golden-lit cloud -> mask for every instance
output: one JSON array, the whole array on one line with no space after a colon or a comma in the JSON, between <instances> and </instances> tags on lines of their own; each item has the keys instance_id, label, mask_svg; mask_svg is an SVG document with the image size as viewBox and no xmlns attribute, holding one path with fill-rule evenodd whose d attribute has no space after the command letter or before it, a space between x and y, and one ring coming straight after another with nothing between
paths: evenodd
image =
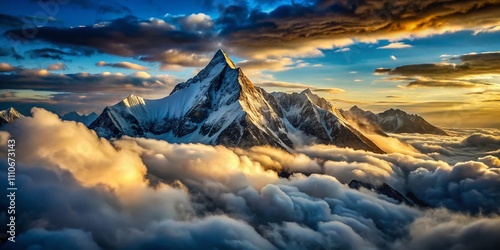
<instances>
[{"instance_id":1,"label":"golden-lit cloud","mask_svg":"<svg viewBox=\"0 0 500 250\"><path fill-rule=\"evenodd\" d=\"M413 47L412 45L403 43L404 42L394 42L387 45L376 48L379 49L398 49L409 48Z\"/></svg>"},{"instance_id":2,"label":"golden-lit cloud","mask_svg":"<svg viewBox=\"0 0 500 250\"><path fill-rule=\"evenodd\" d=\"M320 55L318 49L330 49L336 47L343 47L354 43L354 41L373 43L379 40L389 40L394 42L389 47L398 48L409 47L398 41L403 39L429 36L465 30L478 31L494 30L500 23L500 18L496 14L499 8L498 3L484 0L472 2L454 1L435 1L431 2L411 1L384 1L375 3L374 1L361 1L355 5L345 2L320 1L310 6L305 5L284 5L269 13L262 13L250 23L243 21L245 17L241 17L242 27L229 24L229 20L225 31L225 43L230 47L241 48L241 51L234 51L248 57L283 56L309 56ZM332 15L328 9L335 4L335 11L342 14ZM228 13L227 19L238 22L240 18L236 17L230 18ZM256 31L248 27L255 27Z\"/></svg>"},{"instance_id":3,"label":"golden-lit cloud","mask_svg":"<svg viewBox=\"0 0 500 250\"><path fill-rule=\"evenodd\" d=\"M161 63L161 70L177 70L182 68L180 67L198 67L206 65L210 59L206 55L194 53L186 53L175 49L171 49L153 55L145 56L139 58L144 61L153 62L157 61Z\"/></svg>"},{"instance_id":4,"label":"golden-lit cloud","mask_svg":"<svg viewBox=\"0 0 500 250\"><path fill-rule=\"evenodd\" d=\"M457 64L448 62L405 65L399 66L393 69L379 68L375 69L375 74L386 73L395 76L387 79L394 81L408 81L407 87L439 87L462 88L486 87L495 84L489 81L500 76L500 52L486 52L482 53L473 53L452 57L451 60L458 60Z\"/></svg>"},{"instance_id":5,"label":"golden-lit cloud","mask_svg":"<svg viewBox=\"0 0 500 250\"><path fill-rule=\"evenodd\" d=\"M47 70L51 71L55 71L66 70L67 68L67 67L64 63L58 62L60 63L50 64L47 68Z\"/></svg>"},{"instance_id":6,"label":"golden-lit cloud","mask_svg":"<svg viewBox=\"0 0 500 250\"><path fill-rule=\"evenodd\" d=\"M310 89L316 92L322 92L330 94L337 94L347 92L343 89L337 88L320 88L310 85L303 84L299 83L293 83L277 81L273 81L269 82L265 82L255 83L256 86L267 88L273 88L288 89L297 91L301 91L306 89Z\"/></svg>"},{"instance_id":7,"label":"golden-lit cloud","mask_svg":"<svg viewBox=\"0 0 500 250\"><path fill-rule=\"evenodd\" d=\"M148 73L144 71L138 71L134 73L131 75L139 78L141 78L147 79L151 78L151 75Z\"/></svg>"},{"instance_id":8,"label":"golden-lit cloud","mask_svg":"<svg viewBox=\"0 0 500 250\"><path fill-rule=\"evenodd\" d=\"M131 69L140 71L144 71L148 70L148 68L141 65L129 62L128 62L108 63L103 61L100 61L96 63L96 66L107 66L111 67L127 69Z\"/></svg>"},{"instance_id":9,"label":"golden-lit cloud","mask_svg":"<svg viewBox=\"0 0 500 250\"><path fill-rule=\"evenodd\" d=\"M237 62L237 67L241 67L246 72L248 72L256 70L260 70L273 71L275 72L280 71L284 71L296 68L308 66L309 64L303 62L299 60L295 61L290 58L286 58L272 59L264 59L244 60L238 63Z\"/></svg>"},{"instance_id":10,"label":"golden-lit cloud","mask_svg":"<svg viewBox=\"0 0 500 250\"><path fill-rule=\"evenodd\" d=\"M24 121L17 124L20 130L31 129L41 136L34 138L17 138L20 140L27 140L31 141L21 150L27 155L23 159L24 163L36 164L38 163L59 168L70 171L78 181L85 185L93 186L101 184L105 184L118 189L127 186L131 187L137 183L143 182L143 177L146 172L146 168L138 157L126 150L117 151L107 140L99 139L93 131L88 129L82 123L68 122L62 122L58 116L43 109L34 108L31 116ZM44 141L47 147L38 147L38 145ZM47 139L50 134L50 141Z\"/></svg>"},{"instance_id":11,"label":"golden-lit cloud","mask_svg":"<svg viewBox=\"0 0 500 250\"><path fill-rule=\"evenodd\" d=\"M0 73L5 72L12 72L17 70L18 68L11 65L7 63L0 63Z\"/></svg>"}]
</instances>

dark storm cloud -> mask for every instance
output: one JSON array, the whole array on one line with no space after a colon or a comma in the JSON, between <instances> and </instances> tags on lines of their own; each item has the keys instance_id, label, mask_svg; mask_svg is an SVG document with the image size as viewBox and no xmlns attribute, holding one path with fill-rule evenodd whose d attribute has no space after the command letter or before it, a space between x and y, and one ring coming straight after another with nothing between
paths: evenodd
<instances>
[{"instance_id":1,"label":"dark storm cloud","mask_svg":"<svg viewBox=\"0 0 500 250\"><path fill-rule=\"evenodd\" d=\"M453 1L380 1L363 0L365 1L308 1L279 6L270 12L265 13L255 9L251 9L245 4L230 5L219 10L220 16L217 22L221 27L226 46L244 49L241 53L250 57L252 53L265 54L295 53L288 50L294 50L298 54L316 53L314 49L345 45L352 43L352 39L364 41L371 41L381 39L388 39L395 40L409 37L411 33L415 36L426 36L445 32L447 26L452 27L449 31L479 29L483 27L490 27L498 25L500 20L496 14L500 7L498 2L485 0L477 2Z\"/></svg>"},{"instance_id":2,"label":"dark storm cloud","mask_svg":"<svg viewBox=\"0 0 500 250\"><path fill-rule=\"evenodd\" d=\"M39 27L37 34L33 39L49 42L58 46L76 50L80 49L95 50L101 53L105 53L127 57L141 57L147 61L157 60L164 63L166 59L158 58L157 55L163 51L169 51L173 50L180 51L187 54L213 52L216 47L215 35L213 31L209 30L203 30L203 32L199 32L197 24L206 22L206 20L194 17L185 21L187 27L195 27L193 31L183 29L159 19L139 20L135 17L131 16L116 19L108 23L99 23L91 26L68 28L46 27ZM12 30L7 33L16 36L22 37L22 30Z\"/></svg>"},{"instance_id":3,"label":"dark storm cloud","mask_svg":"<svg viewBox=\"0 0 500 250\"><path fill-rule=\"evenodd\" d=\"M210 1L206 1L207 5L214 6L220 14L215 21L205 14L181 15L166 15L163 20L154 19L142 20L130 16L113 20L108 23L97 23L93 26L68 28L39 27L37 35L32 39L45 41L58 46L76 46L94 49L103 53L131 57L136 57L163 62L167 66L170 62L157 58L158 54L169 50L178 51L188 55L194 53L198 54L213 53L221 44L230 52L245 58L279 58L283 56L319 56L323 53L319 50L350 45L355 41L368 42L384 39L397 41L405 38L434 35L461 30L479 30L500 25L500 19L497 14L500 8L497 1L420 1L382 1L362 0L357 2L345 1L306 1L282 4L268 12L264 12L256 6L255 8L245 1L237 1L231 4ZM90 0L77 0L75 4L89 7ZM10 32L21 37L21 30L15 29Z\"/></svg>"},{"instance_id":4,"label":"dark storm cloud","mask_svg":"<svg viewBox=\"0 0 500 250\"><path fill-rule=\"evenodd\" d=\"M459 60L457 64L444 63L430 64L419 64L399 66L389 72L388 74L406 76L421 76L436 79L444 79L455 78L473 75L486 74L500 74L500 52L489 52L491 53L468 54L459 56L454 60Z\"/></svg>"},{"instance_id":5,"label":"dark storm cloud","mask_svg":"<svg viewBox=\"0 0 500 250\"><path fill-rule=\"evenodd\" d=\"M139 71L129 75L119 74L114 74L106 72L99 74L82 73L72 74L57 74L50 71L66 70L66 65L62 63L51 64L45 69L24 69L12 66L4 63L0 63L0 77L2 88L24 93L23 90L30 90L39 91L40 96L32 96L32 94L11 96L0 100L0 107L4 109L13 106L27 114L32 107L42 107L58 113L65 113L76 110L84 113L99 112L106 106L120 101L130 94L140 95L145 98L156 98L168 95L176 84L183 80L167 75L152 76L145 72Z\"/></svg>"},{"instance_id":6,"label":"dark storm cloud","mask_svg":"<svg viewBox=\"0 0 500 250\"><path fill-rule=\"evenodd\" d=\"M19 61L24 59L24 57L18 54L16 50L13 48L8 49L0 48L0 57L5 57L10 56L15 59Z\"/></svg>"},{"instance_id":7,"label":"dark storm cloud","mask_svg":"<svg viewBox=\"0 0 500 250\"><path fill-rule=\"evenodd\" d=\"M23 20L19 17L6 14L0 13L0 27L11 28L16 28L20 27L24 24Z\"/></svg>"},{"instance_id":8,"label":"dark storm cloud","mask_svg":"<svg viewBox=\"0 0 500 250\"><path fill-rule=\"evenodd\" d=\"M93 240L90 233L77 229L63 229L55 231L49 231L45 229L41 228L35 228L30 230L21 236L17 240L16 247L20 249L28 249L34 245L42 249L74 249L76 250L81 249L96 250L101 249Z\"/></svg>"},{"instance_id":9,"label":"dark storm cloud","mask_svg":"<svg viewBox=\"0 0 500 250\"><path fill-rule=\"evenodd\" d=\"M73 5L83 9L95 10L99 13L104 14L110 13L117 14L130 14L131 10L127 7L123 5L121 5L119 1L107 1L104 3L100 1L92 0L72 0L68 1L59 1L63 5ZM32 2L36 3L45 2L43 1L35 0L31 0Z\"/></svg>"},{"instance_id":10,"label":"dark storm cloud","mask_svg":"<svg viewBox=\"0 0 500 250\"><path fill-rule=\"evenodd\" d=\"M160 90L167 90L171 88L180 81L173 77L166 77L160 76L156 77L150 76L146 73L139 72L131 75L111 74L107 73L97 74L82 73L72 74L53 74L45 70L29 69L24 70L19 70L11 74L0 74L0 82L2 82L2 88L8 89L27 90L52 91L59 92L86 93L97 92L107 93L126 92L150 93ZM5 71L15 71L16 69L9 65L5 65Z\"/></svg>"},{"instance_id":11,"label":"dark storm cloud","mask_svg":"<svg viewBox=\"0 0 500 250\"><path fill-rule=\"evenodd\" d=\"M485 52L483 53L472 53L459 56L451 59L459 61L456 63L440 63L418 64L407 65L399 66L393 69L379 68L375 70L375 73L387 73L396 76L388 79L394 81L408 81L407 87L438 87L461 88L472 88L480 86L494 85L484 80L477 80L472 77L484 74L500 74L500 52Z\"/></svg>"},{"instance_id":12,"label":"dark storm cloud","mask_svg":"<svg viewBox=\"0 0 500 250\"><path fill-rule=\"evenodd\" d=\"M32 59L39 58L57 60L66 60L64 56L89 56L95 53L93 50L80 48L76 50L68 50L66 51L58 49L50 48L44 48L40 49L37 49L29 50L25 53Z\"/></svg>"},{"instance_id":13,"label":"dark storm cloud","mask_svg":"<svg viewBox=\"0 0 500 250\"><path fill-rule=\"evenodd\" d=\"M424 80L418 79L416 80L410 80L408 84L406 85L409 87L437 87L458 88L475 88L475 87L492 85L492 84L480 81L462 81L458 80L454 81L446 80Z\"/></svg>"},{"instance_id":14,"label":"dark storm cloud","mask_svg":"<svg viewBox=\"0 0 500 250\"><path fill-rule=\"evenodd\" d=\"M0 49L0 57L8 56L10 54L9 51L9 50L1 48Z\"/></svg>"}]
</instances>

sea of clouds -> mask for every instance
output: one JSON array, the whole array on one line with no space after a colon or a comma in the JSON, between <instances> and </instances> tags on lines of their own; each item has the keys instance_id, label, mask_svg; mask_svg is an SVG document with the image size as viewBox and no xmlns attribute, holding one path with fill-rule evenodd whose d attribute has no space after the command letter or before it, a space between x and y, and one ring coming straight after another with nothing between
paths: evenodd
<instances>
[{"instance_id":1,"label":"sea of clouds","mask_svg":"<svg viewBox=\"0 0 500 250\"><path fill-rule=\"evenodd\" d=\"M379 154L325 145L302 146L291 153L268 147L244 149L196 144L173 144L163 141L130 137L109 141L99 137L81 123L62 121L54 114L42 109L33 108L31 117L22 118L2 128L0 135L1 151L6 152L7 139L16 139L17 164L16 177L17 194L16 201L16 242L0 244L0 249L326 249L496 249L500 244L500 131L492 129L449 129L450 136L408 134L391 135L400 140L389 139L384 147L388 154ZM367 189L351 189L346 185L353 179L376 185L387 183L403 194L411 193L432 207L422 208L399 204L390 198ZM1 153L0 180L7 180L7 162ZM7 225L7 212L1 209L0 222ZM8 207L8 199L1 198L1 208ZM7 181L2 181L2 188L6 188Z\"/></svg>"}]
</instances>

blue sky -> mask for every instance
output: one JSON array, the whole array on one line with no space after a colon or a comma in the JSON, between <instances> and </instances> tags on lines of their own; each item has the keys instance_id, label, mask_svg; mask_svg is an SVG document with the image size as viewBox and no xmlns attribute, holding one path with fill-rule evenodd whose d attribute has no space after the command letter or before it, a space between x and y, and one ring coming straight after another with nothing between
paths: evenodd
<instances>
[{"instance_id":1,"label":"blue sky","mask_svg":"<svg viewBox=\"0 0 500 250\"><path fill-rule=\"evenodd\" d=\"M475 4L461 2L424 4L412 2L405 3L362 1L352 4L339 1L310 0L290 1L135 1L61 0L41 1L27 0L9 1L0 2L0 74L1 94L0 109L14 106L26 114L32 106L41 106L61 114L73 110L85 113L97 112L132 93L142 95L146 98L157 98L168 95L175 84L191 77L208 62L217 49L224 49L256 85L260 85L269 91L300 91L307 86L342 109L355 105L378 112L393 107L420 114L440 126L499 127L499 119L487 119L493 115L500 117L499 59L494 52L499 51L500 29L499 5L481 1ZM456 66L451 74L444 65ZM374 73L377 68L388 69L383 73ZM426 64L435 65L427 71L423 70ZM462 57L471 53L479 53L473 56Z\"/></svg>"}]
</instances>

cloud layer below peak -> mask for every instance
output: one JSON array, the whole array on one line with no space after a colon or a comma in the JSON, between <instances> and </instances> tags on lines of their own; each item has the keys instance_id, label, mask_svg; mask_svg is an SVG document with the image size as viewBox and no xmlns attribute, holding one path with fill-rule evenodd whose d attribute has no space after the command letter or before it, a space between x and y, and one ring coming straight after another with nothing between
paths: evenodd
<instances>
[{"instance_id":1,"label":"cloud layer below peak","mask_svg":"<svg viewBox=\"0 0 500 250\"><path fill-rule=\"evenodd\" d=\"M405 135L401 138L416 147L419 143L425 154L412 156L396 153L383 155L323 145L305 146L292 153L267 147L255 147L248 150L196 144L172 144L162 141L127 137L111 142L98 137L81 123L62 121L55 115L42 109L33 109L32 117L22 118L0 130L1 146L11 137L18 143L17 181L22 190L18 194L18 238L15 247L28 248L35 245L45 248L104 249L112 248L143 249L173 248L278 249L398 249L402 246L412 249L449 249L460 247L471 249L484 249L498 244L500 193L500 160L494 151L499 145L498 130L464 131L449 137ZM350 189L346 184L354 179L375 185L387 183L403 194L411 193L434 208L424 209L405 205L367 189ZM459 153L464 159L454 163L444 156ZM278 176L281 172L295 173L287 178ZM7 172L3 165L0 175L6 178ZM6 243L0 249L7 249L14 246Z\"/></svg>"}]
</instances>

